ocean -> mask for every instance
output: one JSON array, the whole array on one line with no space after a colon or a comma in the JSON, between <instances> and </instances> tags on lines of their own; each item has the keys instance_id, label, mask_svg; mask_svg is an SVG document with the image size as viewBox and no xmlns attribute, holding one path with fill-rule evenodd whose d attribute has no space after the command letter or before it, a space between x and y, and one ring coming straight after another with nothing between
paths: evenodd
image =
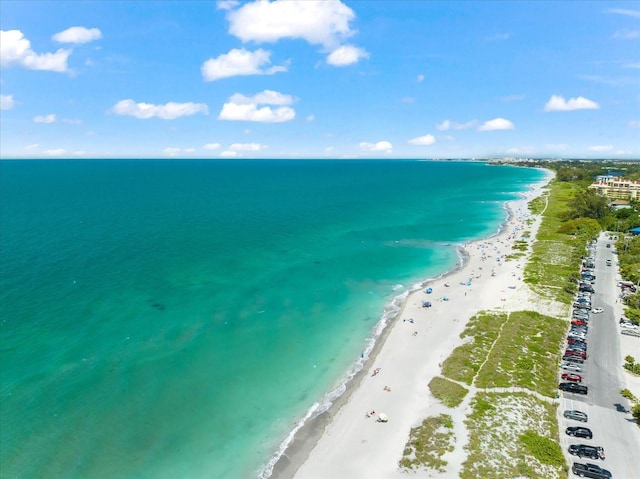
<instances>
[{"instance_id":1,"label":"ocean","mask_svg":"<svg viewBox=\"0 0 640 479\"><path fill-rule=\"evenodd\" d=\"M495 233L506 218L505 203L545 177L542 170L488 165L480 162L383 160L35 160L0 162L0 475L4 478L92 478L255 478L268 472L268 465L289 433L305 417L323 411L365 360L382 325L393 318L408 290L453 268L459 260L456 245Z\"/></svg>"}]
</instances>

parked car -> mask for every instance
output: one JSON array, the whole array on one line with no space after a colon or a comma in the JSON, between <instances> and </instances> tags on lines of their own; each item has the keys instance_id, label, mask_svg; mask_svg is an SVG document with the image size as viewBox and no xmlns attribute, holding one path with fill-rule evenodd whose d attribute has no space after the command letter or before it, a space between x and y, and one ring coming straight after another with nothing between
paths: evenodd
<instances>
[{"instance_id":1,"label":"parked car","mask_svg":"<svg viewBox=\"0 0 640 479\"><path fill-rule=\"evenodd\" d=\"M565 410L563 414L564 418L571 419L583 422L587 422L588 420L588 415L585 413L581 411L575 410Z\"/></svg>"},{"instance_id":2,"label":"parked car","mask_svg":"<svg viewBox=\"0 0 640 479\"><path fill-rule=\"evenodd\" d=\"M593 435L591 429L584 427L567 427L565 432L568 435L575 437L583 438L588 439L592 439Z\"/></svg>"},{"instance_id":3,"label":"parked car","mask_svg":"<svg viewBox=\"0 0 640 479\"><path fill-rule=\"evenodd\" d=\"M586 348L587 344L586 341L579 339L577 339L570 337L567 338L567 343L570 344L577 344L584 345Z\"/></svg>"},{"instance_id":4,"label":"parked car","mask_svg":"<svg viewBox=\"0 0 640 479\"><path fill-rule=\"evenodd\" d=\"M579 456L580 457L587 457L593 459L604 459L604 449L601 447L587 445L581 444L574 444L569 446L568 451L570 454Z\"/></svg>"},{"instance_id":5,"label":"parked car","mask_svg":"<svg viewBox=\"0 0 640 479\"><path fill-rule=\"evenodd\" d=\"M607 266L611 266L612 265L612 261L608 259L607 261L606 259L606 264Z\"/></svg>"},{"instance_id":6,"label":"parked car","mask_svg":"<svg viewBox=\"0 0 640 479\"><path fill-rule=\"evenodd\" d=\"M584 394L584 395L588 394L588 390L587 386L582 385L571 382L564 382L559 384L559 389L565 392L568 392L580 394Z\"/></svg>"},{"instance_id":7,"label":"parked car","mask_svg":"<svg viewBox=\"0 0 640 479\"><path fill-rule=\"evenodd\" d=\"M572 325L581 326L585 326L587 323L584 321L578 318L574 318L571 322Z\"/></svg>"},{"instance_id":8,"label":"parked car","mask_svg":"<svg viewBox=\"0 0 640 479\"><path fill-rule=\"evenodd\" d=\"M591 309L591 305L587 303L574 302L573 305L574 308L584 309L585 310L589 310Z\"/></svg>"},{"instance_id":9,"label":"parked car","mask_svg":"<svg viewBox=\"0 0 640 479\"><path fill-rule=\"evenodd\" d=\"M566 362L570 362L580 364L584 363L584 359L581 358L581 357L573 355L566 355L562 357L562 360Z\"/></svg>"},{"instance_id":10,"label":"parked car","mask_svg":"<svg viewBox=\"0 0 640 479\"><path fill-rule=\"evenodd\" d=\"M591 310L591 313L598 314L603 312L604 310L603 308L599 307Z\"/></svg>"},{"instance_id":11,"label":"parked car","mask_svg":"<svg viewBox=\"0 0 640 479\"><path fill-rule=\"evenodd\" d=\"M569 373L564 373L560 376L562 380L570 381L580 383L582 382L582 378L580 375Z\"/></svg>"},{"instance_id":12,"label":"parked car","mask_svg":"<svg viewBox=\"0 0 640 479\"><path fill-rule=\"evenodd\" d=\"M640 330L638 329L623 329L622 331L621 329L621 334L626 335L637 337L640 337Z\"/></svg>"},{"instance_id":13,"label":"parked car","mask_svg":"<svg viewBox=\"0 0 640 479\"><path fill-rule=\"evenodd\" d=\"M589 463L581 464L583 463L573 463L572 470L573 474L583 477L597 479L608 479L612 478L611 472L595 464Z\"/></svg>"},{"instance_id":14,"label":"parked car","mask_svg":"<svg viewBox=\"0 0 640 479\"><path fill-rule=\"evenodd\" d=\"M567 349L565 352L565 356L577 356L585 360L587 359L587 355L585 351L580 350L576 349Z\"/></svg>"},{"instance_id":15,"label":"parked car","mask_svg":"<svg viewBox=\"0 0 640 479\"><path fill-rule=\"evenodd\" d=\"M568 362L564 362L561 364L561 368L568 371L578 372L582 372L582 368L580 365L573 363Z\"/></svg>"}]
</instances>

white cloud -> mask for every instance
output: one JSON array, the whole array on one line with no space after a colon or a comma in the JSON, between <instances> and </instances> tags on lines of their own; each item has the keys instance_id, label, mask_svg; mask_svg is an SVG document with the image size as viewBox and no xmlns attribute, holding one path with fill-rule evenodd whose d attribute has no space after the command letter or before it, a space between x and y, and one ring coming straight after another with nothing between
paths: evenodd
<instances>
[{"instance_id":1,"label":"white cloud","mask_svg":"<svg viewBox=\"0 0 640 479\"><path fill-rule=\"evenodd\" d=\"M415 145L419 145L423 146L435 144L436 140L434 136L430 134L428 134L423 136L414 138L408 141L409 144Z\"/></svg>"},{"instance_id":2,"label":"white cloud","mask_svg":"<svg viewBox=\"0 0 640 479\"><path fill-rule=\"evenodd\" d=\"M594 145L589 147L590 152L591 151L598 152L605 152L613 150L615 148L611 145Z\"/></svg>"},{"instance_id":3,"label":"white cloud","mask_svg":"<svg viewBox=\"0 0 640 479\"><path fill-rule=\"evenodd\" d=\"M0 110L7 110L12 109L15 105L16 103L14 99L13 95L0 95Z\"/></svg>"},{"instance_id":4,"label":"white cloud","mask_svg":"<svg viewBox=\"0 0 640 479\"><path fill-rule=\"evenodd\" d=\"M251 97L236 93L229 98L229 101L224 104L220 113L218 119L222 120L237 121L247 121L271 123L284 122L295 119L295 110L287 106L281 106L291 104L294 100L291 95L287 95L271 90L265 90ZM272 108L268 106L259 107L259 105L276 105L280 108Z\"/></svg>"},{"instance_id":5,"label":"white cloud","mask_svg":"<svg viewBox=\"0 0 640 479\"><path fill-rule=\"evenodd\" d=\"M218 0L216 3L216 8L219 10L231 10L236 7L239 3L239 1L237 0Z\"/></svg>"},{"instance_id":6,"label":"white cloud","mask_svg":"<svg viewBox=\"0 0 640 479\"><path fill-rule=\"evenodd\" d=\"M216 58L212 58L204 62L201 68L201 72L205 81L214 81L223 78L244 75L270 75L279 72L288 71L285 65L263 68L271 63L270 58L271 52L261 49L252 52L243 48L241 49L232 49L226 54L221 54Z\"/></svg>"},{"instance_id":7,"label":"white cloud","mask_svg":"<svg viewBox=\"0 0 640 479\"><path fill-rule=\"evenodd\" d=\"M420 74L418 75L417 76L416 81L419 83L423 82L424 78L425 80L425 76L424 74Z\"/></svg>"},{"instance_id":8,"label":"white cloud","mask_svg":"<svg viewBox=\"0 0 640 479\"><path fill-rule=\"evenodd\" d=\"M130 99L118 101L110 110L110 112L118 115L131 116L141 119L147 119L156 117L166 120L170 120L185 116L189 116L200 113L208 115L208 108L206 104L202 103L183 103L169 102L164 105L157 105L146 103L137 103Z\"/></svg>"},{"instance_id":9,"label":"white cloud","mask_svg":"<svg viewBox=\"0 0 640 479\"><path fill-rule=\"evenodd\" d=\"M260 151L266 148L266 145L262 145L257 143L235 143L230 145L229 150L237 152L242 151L249 151L251 152Z\"/></svg>"},{"instance_id":10,"label":"white cloud","mask_svg":"<svg viewBox=\"0 0 640 479\"><path fill-rule=\"evenodd\" d=\"M625 64L621 67L623 68L640 69L640 62L636 63L631 63Z\"/></svg>"},{"instance_id":11,"label":"white cloud","mask_svg":"<svg viewBox=\"0 0 640 479\"><path fill-rule=\"evenodd\" d=\"M400 98L400 102L402 103L409 104L415 103L415 97L405 96Z\"/></svg>"},{"instance_id":12,"label":"white cloud","mask_svg":"<svg viewBox=\"0 0 640 479\"><path fill-rule=\"evenodd\" d=\"M632 128L640 128L640 120L633 120L628 122L628 126Z\"/></svg>"},{"instance_id":13,"label":"white cloud","mask_svg":"<svg viewBox=\"0 0 640 479\"><path fill-rule=\"evenodd\" d=\"M640 37L640 31L634 30L621 30L615 32L612 37L618 39L635 39Z\"/></svg>"},{"instance_id":14,"label":"white cloud","mask_svg":"<svg viewBox=\"0 0 640 479\"><path fill-rule=\"evenodd\" d=\"M327 58L327 63L334 66L347 66L358 62L362 58L369 58L369 53L363 49L350 45L342 45L331 52Z\"/></svg>"},{"instance_id":15,"label":"white cloud","mask_svg":"<svg viewBox=\"0 0 640 479\"><path fill-rule=\"evenodd\" d=\"M278 0L273 1L257 1L246 3L236 10L231 11L226 15L229 22L229 33L239 38L244 42L276 42L282 38L303 39L314 45L321 45L328 49L335 49L345 39L353 35L355 31L350 28L349 24L355 17L355 13L340 1Z\"/></svg>"},{"instance_id":16,"label":"white cloud","mask_svg":"<svg viewBox=\"0 0 640 479\"><path fill-rule=\"evenodd\" d=\"M480 126L478 128L479 131L508 130L515 129L512 122L503 118L496 118L491 120L486 121Z\"/></svg>"},{"instance_id":17,"label":"white cloud","mask_svg":"<svg viewBox=\"0 0 640 479\"><path fill-rule=\"evenodd\" d=\"M640 18L640 10L620 9L610 9L606 11L609 13L614 13L632 17L636 18Z\"/></svg>"},{"instance_id":18,"label":"white cloud","mask_svg":"<svg viewBox=\"0 0 640 479\"><path fill-rule=\"evenodd\" d=\"M180 153L181 149L176 147L168 147L163 150L163 151L165 155L170 156L176 156Z\"/></svg>"},{"instance_id":19,"label":"white cloud","mask_svg":"<svg viewBox=\"0 0 640 479\"><path fill-rule=\"evenodd\" d=\"M380 141L376 143L361 142L359 145L362 150L369 152L377 152L392 153L392 144L387 141Z\"/></svg>"},{"instance_id":20,"label":"white cloud","mask_svg":"<svg viewBox=\"0 0 640 479\"><path fill-rule=\"evenodd\" d=\"M26 39L21 31L17 30L10 30L8 31L0 31L0 64L5 67L15 64L22 66L29 69L62 72L67 71L67 60L72 50L60 49L53 53L36 54L31 48L30 41Z\"/></svg>"},{"instance_id":21,"label":"white cloud","mask_svg":"<svg viewBox=\"0 0 640 479\"><path fill-rule=\"evenodd\" d=\"M66 150L62 148L59 148L55 149L49 149L44 151L45 154L49 156L61 156L65 154L66 152Z\"/></svg>"},{"instance_id":22,"label":"white cloud","mask_svg":"<svg viewBox=\"0 0 640 479\"><path fill-rule=\"evenodd\" d=\"M208 143L203 146L204 149L209 150L215 150L220 148L222 144L218 143Z\"/></svg>"},{"instance_id":23,"label":"white cloud","mask_svg":"<svg viewBox=\"0 0 640 479\"><path fill-rule=\"evenodd\" d=\"M83 123L82 120L78 119L70 119L67 118L60 120L64 123L74 125L80 125Z\"/></svg>"},{"instance_id":24,"label":"white cloud","mask_svg":"<svg viewBox=\"0 0 640 479\"><path fill-rule=\"evenodd\" d=\"M238 156L238 153L235 151L228 151L228 150L220 153L220 157L227 158L233 158Z\"/></svg>"},{"instance_id":25,"label":"white cloud","mask_svg":"<svg viewBox=\"0 0 640 479\"><path fill-rule=\"evenodd\" d=\"M46 115L38 115L33 118L34 123L43 123L47 124L54 123L56 120L56 115L54 114L50 114Z\"/></svg>"},{"instance_id":26,"label":"white cloud","mask_svg":"<svg viewBox=\"0 0 640 479\"><path fill-rule=\"evenodd\" d=\"M315 121L315 115L308 115L305 120L308 122L312 122Z\"/></svg>"},{"instance_id":27,"label":"white cloud","mask_svg":"<svg viewBox=\"0 0 640 479\"><path fill-rule=\"evenodd\" d=\"M599 109L599 105L595 102L581 96L567 100L565 100L562 96L552 95L548 102L545 105L545 111L568 111L588 109Z\"/></svg>"},{"instance_id":28,"label":"white cloud","mask_svg":"<svg viewBox=\"0 0 640 479\"><path fill-rule=\"evenodd\" d=\"M448 120L444 120L444 121L436 125L436 129L440 131L445 131L450 129L457 130L462 130L469 129L473 127L477 124L477 120L472 120L468 122L464 123L459 123Z\"/></svg>"},{"instance_id":29,"label":"white cloud","mask_svg":"<svg viewBox=\"0 0 640 479\"><path fill-rule=\"evenodd\" d=\"M31 144L24 147L25 150L30 150L35 149L39 147L39 144Z\"/></svg>"},{"instance_id":30,"label":"white cloud","mask_svg":"<svg viewBox=\"0 0 640 479\"><path fill-rule=\"evenodd\" d=\"M86 151L82 150L76 150L75 152L74 150L74 155L79 156L84 156L86 153Z\"/></svg>"},{"instance_id":31,"label":"white cloud","mask_svg":"<svg viewBox=\"0 0 640 479\"><path fill-rule=\"evenodd\" d=\"M326 147L324 150L325 153L330 153L334 151L334 147L332 146L328 146L330 147Z\"/></svg>"},{"instance_id":32,"label":"white cloud","mask_svg":"<svg viewBox=\"0 0 640 479\"><path fill-rule=\"evenodd\" d=\"M90 42L102 38L102 32L97 28L90 28L90 29L80 26L74 26L53 35L52 39L60 43L70 43L81 44Z\"/></svg>"}]
</instances>

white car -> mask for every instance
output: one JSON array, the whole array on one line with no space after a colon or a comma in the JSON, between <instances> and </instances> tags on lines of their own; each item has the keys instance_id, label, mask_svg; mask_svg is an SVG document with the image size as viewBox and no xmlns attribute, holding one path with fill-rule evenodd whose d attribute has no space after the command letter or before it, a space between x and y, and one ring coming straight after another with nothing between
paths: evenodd
<instances>
[{"instance_id":1,"label":"white car","mask_svg":"<svg viewBox=\"0 0 640 479\"><path fill-rule=\"evenodd\" d=\"M591 313L601 313L605 310L603 308L597 307L599 308L595 308L591 310Z\"/></svg>"},{"instance_id":2,"label":"white car","mask_svg":"<svg viewBox=\"0 0 640 479\"><path fill-rule=\"evenodd\" d=\"M569 371L577 372L581 372L582 370L581 366L577 364L571 363L562 363L561 366L562 369Z\"/></svg>"}]
</instances>

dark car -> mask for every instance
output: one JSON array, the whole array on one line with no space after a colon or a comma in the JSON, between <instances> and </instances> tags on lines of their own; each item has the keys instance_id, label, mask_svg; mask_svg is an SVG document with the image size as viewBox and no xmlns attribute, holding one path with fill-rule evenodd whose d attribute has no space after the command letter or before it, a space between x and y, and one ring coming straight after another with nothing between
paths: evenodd
<instances>
[{"instance_id":1,"label":"dark car","mask_svg":"<svg viewBox=\"0 0 640 479\"><path fill-rule=\"evenodd\" d=\"M564 418L571 419L583 422L587 422L588 420L588 415L585 413L581 411L575 410L565 410L563 414Z\"/></svg>"},{"instance_id":2,"label":"dark car","mask_svg":"<svg viewBox=\"0 0 640 479\"><path fill-rule=\"evenodd\" d=\"M576 445L574 444L569 446L568 451L570 454L575 455L581 457L587 457L593 459L604 459L604 449L601 447L592 446L581 444Z\"/></svg>"},{"instance_id":3,"label":"dark car","mask_svg":"<svg viewBox=\"0 0 640 479\"><path fill-rule=\"evenodd\" d=\"M586 344L582 343L575 342L573 343L568 343L569 345L567 349L576 350L580 350L585 351L588 349L587 348Z\"/></svg>"},{"instance_id":4,"label":"dark car","mask_svg":"<svg viewBox=\"0 0 640 479\"><path fill-rule=\"evenodd\" d=\"M588 428L584 427L567 427L565 431L567 435L575 437L583 438L588 439L592 439L593 437L592 431Z\"/></svg>"},{"instance_id":5,"label":"dark car","mask_svg":"<svg viewBox=\"0 0 640 479\"><path fill-rule=\"evenodd\" d=\"M596 479L610 479L612 476L611 472L595 464L587 463L584 464L580 463L574 463L572 467L572 472L576 475L583 477L591 478Z\"/></svg>"},{"instance_id":6,"label":"dark car","mask_svg":"<svg viewBox=\"0 0 640 479\"><path fill-rule=\"evenodd\" d=\"M578 356L574 355L566 355L561 357L564 362L570 362L579 364L583 364L585 360Z\"/></svg>"},{"instance_id":7,"label":"dark car","mask_svg":"<svg viewBox=\"0 0 640 479\"><path fill-rule=\"evenodd\" d=\"M577 339L572 338L568 338L567 341L568 344L575 345L587 346L587 345L586 341L584 341Z\"/></svg>"},{"instance_id":8,"label":"dark car","mask_svg":"<svg viewBox=\"0 0 640 479\"><path fill-rule=\"evenodd\" d=\"M585 395L588 394L588 387L581 384L570 382L563 382L559 384L559 389L566 392L576 393Z\"/></svg>"}]
</instances>

